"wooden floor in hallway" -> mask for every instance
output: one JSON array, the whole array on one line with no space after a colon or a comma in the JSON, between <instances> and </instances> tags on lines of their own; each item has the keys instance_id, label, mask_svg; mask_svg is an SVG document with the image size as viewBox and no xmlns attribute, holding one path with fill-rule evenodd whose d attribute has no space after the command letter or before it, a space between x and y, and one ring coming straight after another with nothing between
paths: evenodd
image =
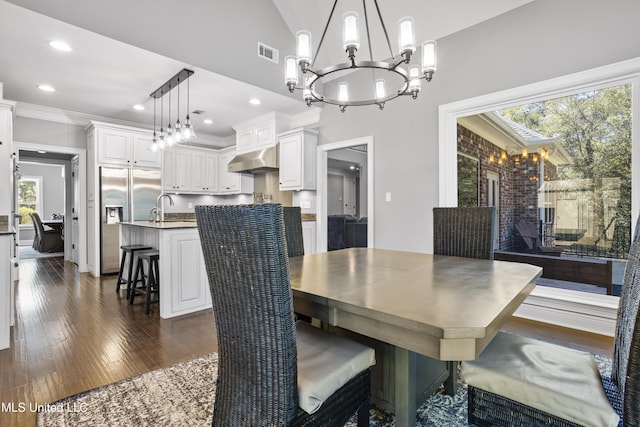
<instances>
[{"instance_id":1,"label":"wooden floor in hallway","mask_svg":"<svg viewBox=\"0 0 640 427\"><path fill-rule=\"evenodd\" d=\"M115 291L116 276L96 278L86 273L79 274L74 264L63 261L62 257L22 260L20 264L20 280L16 286L16 322L12 332L11 349L0 350L0 400L3 409L0 413L0 426L35 426L35 415L31 409L67 396L194 358L217 350L213 312L208 310L168 320L159 318L158 305L152 306L151 315L145 315L142 303L131 305L126 301L124 289L119 296ZM508 330L611 356L613 342L611 338L514 318L507 325Z\"/></svg>"},{"instance_id":2,"label":"wooden floor in hallway","mask_svg":"<svg viewBox=\"0 0 640 427\"><path fill-rule=\"evenodd\" d=\"M31 409L67 396L207 354L217 350L213 313L208 310L173 319L160 319L158 305L152 305L150 314L145 316L143 302L128 305L124 289L118 295L115 291L116 276L96 278L86 273L78 273L74 264L63 261L62 257L20 260L20 280L16 286L16 320L11 337L11 348L0 352L0 402L4 405L0 414L0 427L35 425L35 415Z\"/></svg>"}]
</instances>

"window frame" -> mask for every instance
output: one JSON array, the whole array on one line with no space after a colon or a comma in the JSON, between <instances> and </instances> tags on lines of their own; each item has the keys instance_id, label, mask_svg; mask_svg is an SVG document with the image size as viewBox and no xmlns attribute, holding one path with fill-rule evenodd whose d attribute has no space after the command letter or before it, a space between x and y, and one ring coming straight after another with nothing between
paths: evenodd
<instances>
[{"instance_id":1,"label":"window frame","mask_svg":"<svg viewBox=\"0 0 640 427\"><path fill-rule=\"evenodd\" d=\"M632 233L635 232L635 220L640 213L640 57L631 60L620 62L589 70L459 101L439 106L439 206L457 206L457 118L535 102L628 83L632 84L632 163L639 166L632 169ZM619 297L605 295L592 295L582 292L551 288L536 288L516 313L517 316L610 336L614 335Z\"/></svg>"},{"instance_id":2,"label":"window frame","mask_svg":"<svg viewBox=\"0 0 640 427\"><path fill-rule=\"evenodd\" d=\"M18 180L17 184L19 187L19 182L25 180L29 180L36 181L36 212L42 215L43 201L43 176L22 175ZM20 229L26 229L31 228L34 226L31 224L19 224ZM17 202L18 213L21 204L19 199Z\"/></svg>"}]
</instances>

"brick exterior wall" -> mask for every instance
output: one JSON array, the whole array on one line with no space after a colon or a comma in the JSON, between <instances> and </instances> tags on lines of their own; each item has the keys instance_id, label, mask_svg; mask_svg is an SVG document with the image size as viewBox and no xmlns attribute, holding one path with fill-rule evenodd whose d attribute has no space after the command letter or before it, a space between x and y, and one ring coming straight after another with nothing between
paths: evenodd
<instances>
[{"instance_id":1,"label":"brick exterior wall","mask_svg":"<svg viewBox=\"0 0 640 427\"><path fill-rule=\"evenodd\" d=\"M457 130L457 152L479 160L479 206L488 206L488 189L487 172L492 171L498 174L499 178L498 228L499 242L498 250L515 251L522 251L526 249L524 242L518 235L514 225L519 222L538 222L538 180L540 168L540 161L534 163L533 154L539 157L539 153L530 152L528 158L522 159L520 154L510 156L498 162L504 150L459 124ZM557 174L555 166L546 160L545 165L545 180L555 179ZM493 153L494 158L493 162L488 161Z\"/></svg>"}]
</instances>

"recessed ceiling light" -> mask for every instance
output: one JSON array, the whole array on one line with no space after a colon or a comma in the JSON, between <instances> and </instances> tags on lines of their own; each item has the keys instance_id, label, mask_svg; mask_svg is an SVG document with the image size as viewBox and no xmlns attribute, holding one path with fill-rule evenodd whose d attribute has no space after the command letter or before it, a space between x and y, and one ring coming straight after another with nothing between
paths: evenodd
<instances>
[{"instance_id":1,"label":"recessed ceiling light","mask_svg":"<svg viewBox=\"0 0 640 427\"><path fill-rule=\"evenodd\" d=\"M210 119L205 119L204 118L203 123L208 125L213 123L214 122Z\"/></svg>"},{"instance_id":2,"label":"recessed ceiling light","mask_svg":"<svg viewBox=\"0 0 640 427\"><path fill-rule=\"evenodd\" d=\"M55 92L55 90L52 86L45 84L43 84L38 86L39 89L46 92Z\"/></svg>"},{"instance_id":3,"label":"recessed ceiling light","mask_svg":"<svg viewBox=\"0 0 640 427\"><path fill-rule=\"evenodd\" d=\"M37 153L42 154L46 154L47 152L43 150L38 150Z\"/></svg>"},{"instance_id":4,"label":"recessed ceiling light","mask_svg":"<svg viewBox=\"0 0 640 427\"><path fill-rule=\"evenodd\" d=\"M51 47L64 52L68 52L72 50L72 49L66 42L59 40L53 40L48 43Z\"/></svg>"},{"instance_id":5,"label":"recessed ceiling light","mask_svg":"<svg viewBox=\"0 0 640 427\"><path fill-rule=\"evenodd\" d=\"M133 109L134 109L138 111L146 110L145 109L145 107L143 105L139 104L135 104L134 106L133 104Z\"/></svg>"},{"instance_id":6,"label":"recessed ceiling light","mask_svg":"<svg viewBox=\"0 0 640 427\"><path fill-rule=\"evenodd\" d=\"M249 104L256 105L260 105L261 103L261 101L257 98L252 98L249 102L251 103Z\"/></svg>"}]
</instances>

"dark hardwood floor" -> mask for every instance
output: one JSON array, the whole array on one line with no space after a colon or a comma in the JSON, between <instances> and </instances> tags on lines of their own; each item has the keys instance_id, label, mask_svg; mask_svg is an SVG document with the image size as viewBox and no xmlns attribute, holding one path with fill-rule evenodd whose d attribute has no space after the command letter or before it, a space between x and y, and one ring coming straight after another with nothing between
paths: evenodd
<instances>
[{"instance_id":1,"label":"dark hardwood floor","mask_svg":"<svg viewBox=\"0 0 640 427\"><path fill-rule=\"evenodd\" d=\"M72 263L64 262L62 257L20 260L20 280L16 286L16 322L12 332L12 343L10 349L0 351L0 401L4 406L0 412L0 427L35 425L35 414L29 409L64 397L209 353L217 349L212 311L208 310L174 319L164 320L159 317L159 305L153 305L150 315L145 315L142 303L129 305L123 289L119 296L115 291L116 275L97 279L86 273L80 274ZM21 412L21 403L25 411Z\"/></svg>"},{"instance_id":2,"label":"dark hardwood floor","mask_svg":"<svg viewBox=\"0 0 640 427\"><path fill-rule=\"evenodd\" d=\"M0 351L0 426L35 426L35 414L29 409L61 398L159 368L169 366L217 350L212 310L167 320L159 318L158 305L152 306L151 315L145 315L142 304L128 305L122 290L120 295L115 293L115 276L95 278L85 273L79 274L74 265L58 257L21 260L20 280L16 287L16 323L12 331L12 348ZM596 335L514 318L506 325L508 330L611 356L612 338Z\"/></svg>"}]
</instances>

